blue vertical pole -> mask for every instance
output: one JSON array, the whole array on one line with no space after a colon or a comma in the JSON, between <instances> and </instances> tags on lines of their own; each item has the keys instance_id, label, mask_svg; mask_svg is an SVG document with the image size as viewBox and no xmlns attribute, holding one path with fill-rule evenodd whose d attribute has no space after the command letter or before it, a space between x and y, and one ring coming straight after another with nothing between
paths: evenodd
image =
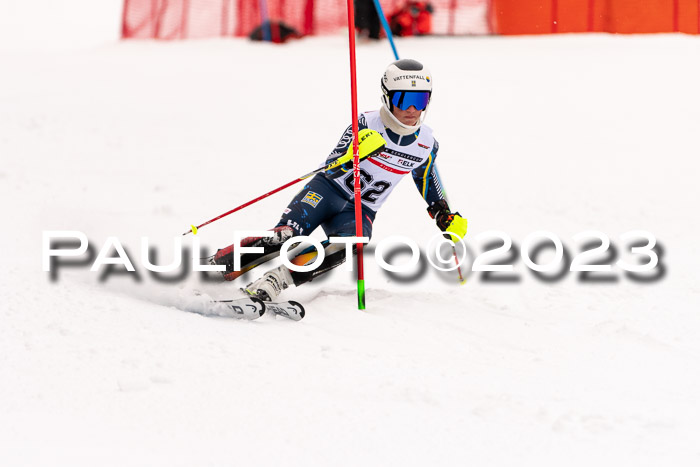
<instances>
[{"instance_id":1,"label":"blue vertical pole","mask_svg":"<svg viewBox=\"0 0 700 467\"><path fill-rule=\"evenodd\" d=\"M263 39L265 41L272 41L271 27L271 23L269 19L269 14L266 0L259 0L259 5L262 23L262 27Z\"/></svg>"},{"instance_id":2,"label":"blue vertical pole","mask_svg":"<svg viewBox=\"0 0 700 467\"><path fill-rule=\"evenodd\" d=\"M391 46L394 55L396 60L399 60L399 56L396 48L394 42L392 33L389 25L385 16L379 0L373 0L380 20L384 29Z\"/></svg>"}]
</instances>

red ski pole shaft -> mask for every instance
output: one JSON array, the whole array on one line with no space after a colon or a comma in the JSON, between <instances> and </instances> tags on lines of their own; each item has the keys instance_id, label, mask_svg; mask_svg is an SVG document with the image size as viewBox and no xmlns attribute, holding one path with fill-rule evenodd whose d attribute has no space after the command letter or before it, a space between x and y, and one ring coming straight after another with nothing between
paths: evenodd
<instances>
[{"instance_id":1,"label":"red ski pole shaft","mask_svg":"<svg viewBox=\"0 0 700 467\"><path fill-rule=\"evenodd\" d=\"M460 284L464 284L465 280L461 271L461 267L459 261L455 245L452 246L453 251L453 255L455 260L456 267L458 272L460 283Z\"/></svg>"},{"instance_id":2,"label":"red ski pole shaft","mask_svg":"<svg viewBox=\"0 0 700 467\"><path fill-rule=\"evenodd\" d=\"M257 202L288 187L314 175L318 173L329 169L339 165L338 161L333 161L327 165L313 171L271 191L266 193L231 210L205 222L195 227L195 229L198 229L209 224L240 210ZM193 232L193 228L182 234L183 236Z\"/></svg>"},{"instance_id":3,"label":"red ski pole shaft","mask_svg":"<svg viewBox=\"0 0 700 467\"><path fill-rule=\"evenodd\" d=\"M460 282L460 284L464 284L466 281L462 273L461 268L459 261L455 244L453 243L452 248L456 266ZM434 165L434 170L439 180L440 177L438 170L436 165ZM444 197L447 202L447 196L443 189ZM449 201L448 204L449 206Z\"/></svg>"}]
</instances>

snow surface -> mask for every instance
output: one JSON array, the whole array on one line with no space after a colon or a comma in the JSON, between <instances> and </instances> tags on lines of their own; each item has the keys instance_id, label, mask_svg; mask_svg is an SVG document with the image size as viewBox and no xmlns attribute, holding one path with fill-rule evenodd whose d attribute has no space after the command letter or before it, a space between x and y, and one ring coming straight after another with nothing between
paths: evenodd
<instances>
[{"instance_id":1,"label":"snow surface","mask_svg":"<svg viewBox=\"0 0 700 467\"><path fill-rule=\"evenodd\" d=\"M67 50L84 49L116 41L120 38L123 0L1 0L0 5L0 49L6 52L13 51Z\"/></svg>"},{"instance_id":2,"label":"snow surface","mask_svg":"<svg viewBox=\"0 0 700 467\"><path fill-rule=\"evenodd\" d=\"M305 303L308 315L300 323L265 315L254 323L184 312L195 288L215 298L232 297L243 283L202 283L194 276L170 285L150 279L140 262L140 238L148 235L165 262L172 258L172 239L188 228L317 167L350 121L346 40L343 36L307 39L280 47L237 40L209 40L180 43L128 42L60 52L7 50L0 54L0 197L5 225L0 234L0 457L5 465L636 465L698 465L700 458L700 287L698 283L698 129L700 125L700 39L681 35L628 36L574 35L552 37L399 39L399 52L422 60L432 68L436 93L427 118L441 144L439 166L452 205L470 220L469 238L476 252L484 245L473 238L491 229L508 233L518 246L531 231L550 230L575 254L580 246L571 236L590 228L605 232L625 258L620 234L637 229L652 231L663 247L664 278L648 283L632 281L615 267L616 282L585 283L573 271L557 282L538 281L517 258L518 283L484 283L476 272L460 287L454 274L438 274L428 266L420 280L402 281L383 272L367 254L368 311L356 310L353 273L342 270L282 295ZM61 270L55 283L41 269L42 231L80 230L98 251L109 236L118 236L144 280L122 273L101 282L88 266ZM436 230L410 180L400 185L376 218L373 245L394 234L409 235L424 247ZM201 230L198 238L211 249L232 243L234 229L270 229L293 193L292 188ZM384 43L358 46L359 109L378 108L380 73L393 57Z\"/></svg>"}]
</instances>

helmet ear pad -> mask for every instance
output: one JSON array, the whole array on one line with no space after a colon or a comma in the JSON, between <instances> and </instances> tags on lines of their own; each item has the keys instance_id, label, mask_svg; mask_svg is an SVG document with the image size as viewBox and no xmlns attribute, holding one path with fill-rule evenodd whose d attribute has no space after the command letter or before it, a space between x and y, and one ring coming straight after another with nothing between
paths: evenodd
<instances>
[{"instance_id":1,"label":"helmet ear pad","mask_svg":"<svg viewBox=\"0 0 700 467\"><path fill-rule=\"evenodd\" d=\"M383 104L390 113L393 113L393 105L389 97L389 92L382 79L380 82L382 93L381 99Z\"/></svg>"}]
</instances>

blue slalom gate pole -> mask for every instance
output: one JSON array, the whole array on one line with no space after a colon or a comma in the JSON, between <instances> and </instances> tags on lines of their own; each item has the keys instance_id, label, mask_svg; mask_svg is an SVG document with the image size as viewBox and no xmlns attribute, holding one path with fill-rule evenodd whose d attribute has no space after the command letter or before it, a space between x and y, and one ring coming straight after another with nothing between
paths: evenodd
<instances>
[{"instance_id":1,"label":"blue slalom gate pole","mask_svg":"<svg viewBox=\"0 0 700 467\"><path fill-rule=\"evenodd\" d=\"M262 23L263 41L272 41L271 23L269 19L269 14L266 0L259 0L259 5Z\"/></svg>"},{"instance_id":2,"label":"blue slalom gate pole","mask_svg":"<svg viewBox=\"0 0 700 467\"><path fill-rule=\"evenodd\" d=\"M389 25L385 16L379 0L373 0L376 10L385 32L392 48L392 50L396 60L399 60L399 56L396 48L394 43L393 36L390 29Z\"/></svg>"}]
</instances>

